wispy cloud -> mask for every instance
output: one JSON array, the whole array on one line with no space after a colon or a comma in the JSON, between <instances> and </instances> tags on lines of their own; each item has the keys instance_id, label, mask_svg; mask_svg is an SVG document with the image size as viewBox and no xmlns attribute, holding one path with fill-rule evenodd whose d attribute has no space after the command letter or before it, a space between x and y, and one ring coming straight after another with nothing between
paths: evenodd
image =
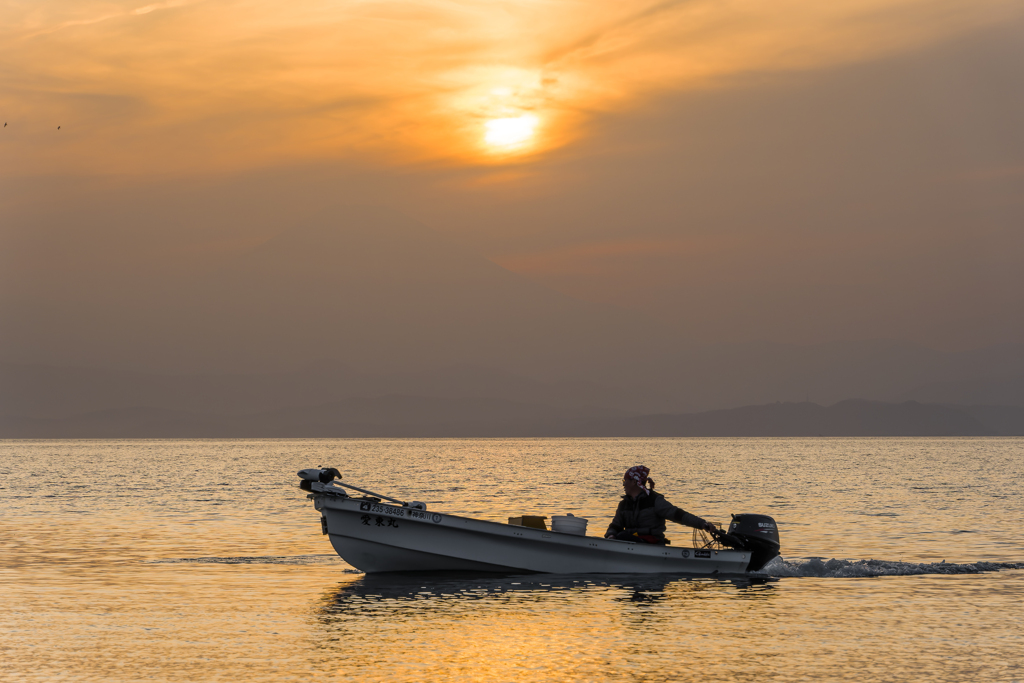
<instances>
[{"instance_id":1,"label":"wispy cloud","mask_svg":"<svg viewBox=\"0 0 1024 683\"><path fill-rule=\"evenodd\" d=\"M625 13L622 17L611 18L606 24L575 40L566 46L561 46L545 56L543 60L545 66L554 65L570 57L598 46L602 41L617 34L627 33L635 28L638 24L662 14L678 9L692 0L666 0L632 13Z\"/></svg>"},{"instance_id":2,"label":"wispy cloud","mask_svg":"<svg viewBox=\"0 0 1024 683\"><path fill-rule=\"evenodd\" d=\"M512 271L530 275L563 274L597 274L622 269L624 263L637 260L648 263L652 260L664 259L677 260L681 256L693 258L735 249L739 242L733 237L709 235L711 236L659 239L641 239L578 243L545 250L524 253L508 254L493 258L496 263Z\"/></svg>"},{"instance_id":3,"label":"wispy cloud","mask_svg":"<svg viewBox=\"0 0 1024 683\"><path fill-rule=\"evenodd\" d=\"M24 120L60 115L69 133L60 140L26 139L21 160L42 169L101 162L119 170L146 171L158 157L161 168L244 167L304 159L362 156L384 164L427 161L460 164L494 164L538 154L585 137L588 113L639 107L657 92L697 87L742 72L817 68L903 49L1024 11L1016 0L775 0L663 0L631 12L611 0L495 0L375 2L294 1L285 5L267 0L171 0L110 10L110 1L84 0L73 7L52 0L5 6L0 26L0 104ZM486 145L487 121L524 116L538 121L531 139L513 149ZM82 94L129 98L145 104L132 111L88 114L74 104ZM159 13L160 20L129 21ZM166 11L194 4L188 13Z\"/></svg>"},{"instance_id":4,"label":"wispy cloud","mask_svg":"<svg viewBox=\"0 0 1024 683\"><path fill-rule=\"evenodd\" d=\"M29 39L45 35L49 35L68 28L95 25L113 19L144 15L159 10L175 8L198 3L204 0L166 0L162 2L154 3L125 11L107 13L87 19L71 20L62 22L56 25L24 35L22 39Z\"/></svg>"}]
</instances>

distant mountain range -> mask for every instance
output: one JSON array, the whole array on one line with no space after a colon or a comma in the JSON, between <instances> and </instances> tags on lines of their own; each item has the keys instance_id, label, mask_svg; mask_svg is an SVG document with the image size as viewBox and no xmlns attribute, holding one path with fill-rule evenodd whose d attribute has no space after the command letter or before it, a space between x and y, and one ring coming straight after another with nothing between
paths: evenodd
<instances>
[{"instance_id":1,"label":"distant mountain range","mask_svg":"<svg viewBox=\"0 0 1024 683\"><path fill-rule=\"evenodd\" d=\"M1024 374L987 379L997 365L1013 367L1017 359L1012 347L968 354L932 354L932 362L909 368L901 363L911 350L897 346L847 344L803 348L779 346L706 349L688 356L695 367L686 381L619 385L584 380L552 379L545 381L510 372L465 365L415 372L369 373L327 360L290 372L255 374L159 374L128 371L0 363L0 415L37 419L67 419L90 413L111 413L140 409L229 417L278 412L316 414L326 405L371 406L393 396L419 397L422 402L494 402L536 406L537 414L558 418L624 418L648 414L680 414L780 402L833 404L852 395L883 402L916 401L927 404L1024 406ZM934 379L960 376L969 378L937 383Z\"/></svg>"},{"instance_id":2,"label":"distant mountain range","mask_svg":"<svg viewBox=\"0 0 1024 683\"><path fill-rule=\"evenodd\" d=\"M902 403L850 400L826 407L811 403L778 403L691 414L663 414L599 417L583 415L576 411L501 399L434 398L394 395L370 399L350 399L302 409L286 409L239 415L219 415L155 408L127 408L98 411L62 418L0 417L0 438L210 438L421 437L675 437L840 436L1024 436L1024 407L990 406L949 406L908 401Z\"/></svg>"}]
</instances>

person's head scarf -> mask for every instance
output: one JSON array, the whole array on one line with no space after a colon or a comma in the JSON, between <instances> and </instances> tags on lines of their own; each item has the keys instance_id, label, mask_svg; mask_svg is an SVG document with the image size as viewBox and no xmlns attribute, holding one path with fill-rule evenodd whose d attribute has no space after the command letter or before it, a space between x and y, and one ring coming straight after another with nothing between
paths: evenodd
<instances>
[{"instance_id":1,"label":"person's head scarf","mask_svg":"<svg viewBox=\"0 0 1024 683\"><path fill-rule=\"evenodd\" d=\"M641 488L647 488L648 476L650 472L649 468L642 465L638 465L630 468L626 471L625 477L632 480L634 482Z\"/></svg>"}]
</instances>

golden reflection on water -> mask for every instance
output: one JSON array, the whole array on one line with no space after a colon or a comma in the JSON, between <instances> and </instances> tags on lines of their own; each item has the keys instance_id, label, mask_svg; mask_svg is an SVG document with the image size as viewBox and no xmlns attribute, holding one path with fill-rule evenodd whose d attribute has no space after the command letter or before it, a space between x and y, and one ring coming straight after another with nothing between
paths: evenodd
<instances>
[{"instance_id":1,"label":"golden reflection on water","mask_svg":"<svg viewBox=\"0 0 1024 683\"><path fill-rule=\"evenodd\" d=\"M613 507L617 489L607 476L642 455L680 504L717 513L719 507L770 510L782 523L784 552L858 557L984 559L998 553L1021 560L1021 441L978 440L498 441L407 441L391 442L0 442L0 680L296 680L349 677L367 681L779 681L1020 680L1024 629L1018 616L1024 570L957 576L719 580L664 576L366 576L353 571L329 552L314 511L294 484L294 470L321 462L344 464L347 478L368 483L373 474L386 470L397 493L420 490L435 508L496 518L510 509L548 511L574 503L600 525L599 511ZM952 533L970 522L978 533ZM897 459L900 472L877 465ZM848 552L832 553L842 536Z\"/></svg>"},{"instance_id":2,"label":"golden reflection on water","mask_svg":"<svg viewBox=\"0 0 1024 683\"><path fill-rule=\"evenodd\" d=\"M327 599L319 615L323 638L338 648L384 655L380 663L400 666L400 679L422 673L426 680L438 680L454 675L471 681L521 680L602 680L657 666L658 659L674 658L684 632L697 630L704 597L763 602L773 597L771 582L689 580L676 577L555 577L478 579L386 579L368 577L351 581ZM403 645L399 656L386 655L399 643ZM702 637L698 632L689 647L699 645ZM385 633L378 625L387 624Z\"/></svg>"}]
</instances>

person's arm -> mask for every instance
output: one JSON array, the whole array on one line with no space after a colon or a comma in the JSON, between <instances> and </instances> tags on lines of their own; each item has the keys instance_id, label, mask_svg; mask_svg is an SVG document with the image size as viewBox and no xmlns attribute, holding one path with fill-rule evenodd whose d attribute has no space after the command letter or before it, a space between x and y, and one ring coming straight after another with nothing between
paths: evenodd
<instances>
[{"instance_id":1,"label":"person's arm","mask_svg":"<svg viewBox=\"0 0 1024 683\"><path fill-rule=\"evenodd\" d=\"M616 510L615 516L609 525L605 535L605 538L612 536L624 530L622 514L623 505L621 501Z\"/></svg>"},{"instance_id":2,"label":"person's arm","mask_svg":"<svg viewBox=\"0 0 1024 683\"><path fill-rule=\"evenodd\" d=\"M709 529L712 525L703 519L673 505L662 497L658 499L655 505L655 512L662 518L682 525L700 529Z\"/></svg>"}]
</instances>

